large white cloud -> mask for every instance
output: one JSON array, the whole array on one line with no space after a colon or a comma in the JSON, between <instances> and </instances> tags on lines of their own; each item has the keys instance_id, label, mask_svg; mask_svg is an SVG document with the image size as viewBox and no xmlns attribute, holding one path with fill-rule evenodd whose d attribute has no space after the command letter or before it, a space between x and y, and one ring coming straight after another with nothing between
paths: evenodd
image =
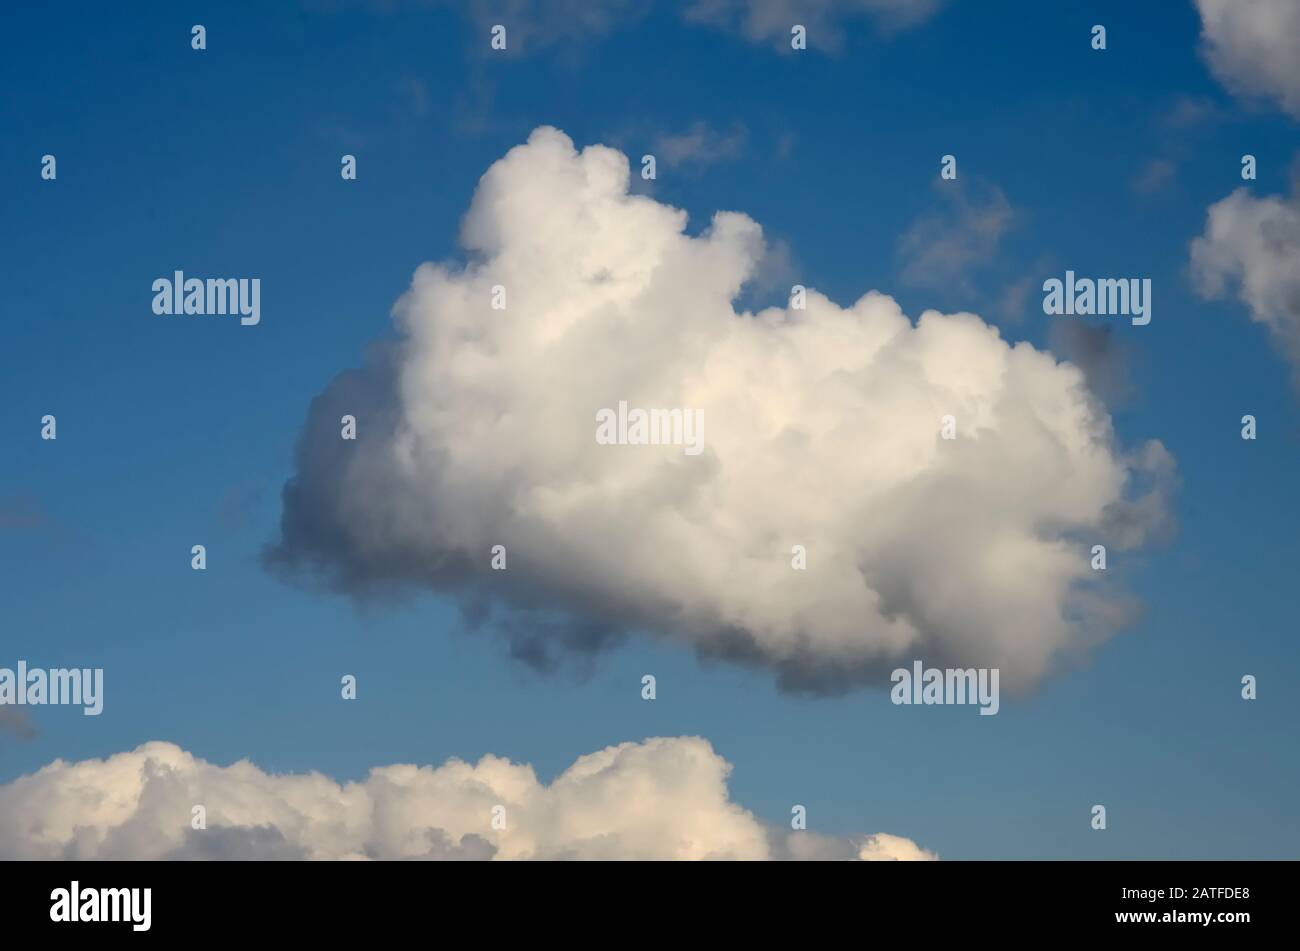
<instances>
[{"instance_id":1,"label":"large white cloud","mask_svg":"<svg viewBox=\"0 0 1300 951\"><path fill-rule=\"evenodd\" d=\"M1294 0L1195 0L1202 19L1206 54L1215 73L1229 88L1238 93L1275 98L1291 115L1300 117L1300 4Z\"/></svg>"},{"instance_id":2,"label":"large white cloud","mask_svg":"<svg viewBox=\"0 0 1300 951\"><path fill-rule=\"evenodd\" d=\"M743 213L719 212L703 234L689 235L685 212L628 192L629 164L621 153L598 145L579 152L562 132L542 127L484 174L462 228L467 266L423 264L394 310L402 336L362 370L344 373L315 401L299 446L297 475L285 486L281 541L268 553L272 565L317 568L340 589L356 591L407 581L459 596L471 615L508 630L517 653L543 664L563 646L597 647L630 630L650 630L710 654L772 667L786 686L826 690L878 679L900 661L922 660L1001 668L1003 686L1032 685L1062 655L1102 639L1127 617L1128 604L1097 589L1088 548L1139 544L1161 520L1173 461L1157 442L1124 453L1079 369L1025 343L1011 345L976 315L926 312L913 324L892 299L872 291L846 309L810 289L805 310L781 307L737 314L733 301L766 256L761 228ZM623 400L633 407L686 407L704 411L704 452L690 457L678 446L609 446L595 442L596 413ZM359 440L340 440L341 415L358 416ZM508 549L507 571L488 568L495 544ZM958 439L941 439L941 417L955 416ZM794 545L807 548L807 570L791 569ZM493 285L505 286L507 309L491 309Z\"/></svg>"},{"instance_id":3,"label":"large white cloud","mask_svg":"<svg viewBox=\"0 0 1300 951\"><path fill-rule=\"evenodd\" d=\"M317 859L756 859L788 858L935 859L909 839L885 834L843 840L808 832L782 832L763 824L729 798L726 782L730 767L703 738L680 737L621 744L581 757L549 785L539 782L532 768L490 755L473 764L453 759L439 767L396 765L373 769L364 781L339 784L320 774L272 775L243 760L226 768L206 762L170 743L152 742L102 760L56 762L0 788L0 859L312 858ZM193 808L201 804L206 809L206 829L192 829Z\"/></svg>"},{"instance_id":4,"label":"large white cloud","mask_svg":"<svg viewBox=\"0 0 1300 951\"><path fill-rule=\"evenodd\" d=\"M1205 232L1193 241L1191 251L1192 271L1202 295L1216 299L1233 287L1255 321L1265 324L1300 380L1300 188L1294 187L1290 199L1279 196L1256 197L1242 187L1209 208Z\"/></svg>"}]
</instances>

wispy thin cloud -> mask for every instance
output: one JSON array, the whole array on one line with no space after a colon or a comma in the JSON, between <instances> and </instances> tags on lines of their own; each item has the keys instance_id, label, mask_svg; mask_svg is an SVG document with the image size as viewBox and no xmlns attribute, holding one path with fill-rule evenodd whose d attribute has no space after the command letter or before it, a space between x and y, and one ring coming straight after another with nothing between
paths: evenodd
<instances>
[{"instance_id":1,"label":"wispy thin cloud","mask_svg":"<svg viewBox=\"0 0 1300 951\"><path fill-rule=\"evenodd\" d=\"M746 128L738 123L726 132L720 131L705 121L697 120L681 132L661 133L654 138L653 145L654 153L663 164L671 168L687 165L709 165L734 159L743 152L748 136Z\"/></svg>"},{"instance_id":2,"label":"wispy thin cloud","mask_svg":"<svg viewBox=\"0 0 1300 951\"><path fill-rule=\"evenodd\" d=\"M917 219L898 241L898 248L902 263L901 278L913 286L954 288L967 293L972 291L971 277L974 271L996 259L1001 242L1016 222L1017 213L1001 189L993 185L978 182L971 184L959 180L937 182L935 188L939 196L939 207Z\"/></svg>"}]
</instances>

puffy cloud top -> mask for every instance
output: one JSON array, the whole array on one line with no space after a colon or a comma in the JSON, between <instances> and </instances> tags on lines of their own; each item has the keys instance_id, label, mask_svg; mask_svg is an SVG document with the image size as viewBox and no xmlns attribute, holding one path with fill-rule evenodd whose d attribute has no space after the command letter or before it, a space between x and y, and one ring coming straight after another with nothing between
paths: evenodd
<instances>
[{"instance_id":1,"label":"puffy cloud top","mask_svg":"<svg viewBox=\"0 0 1300 951\"><path fill-rule=\"evenodd\" d=\"M779 833L730 800L725 781L731 768L703 738L680 737L621 744L581 757L549 785L540 783L531 767L490 755L473 764L453 759L439 767L396 765L373 769L365 781L339 784L320 774L270 775L245 760L224 768L207 762L167 742L152 742L103 760L55 763L0 788L0 859L289 859L745 859L800 858L927 859L936 857L909 840L885 834L845 841L807 832ZM192 829L192 809L204 805L207 828Z\"/></svg>"},{"instance_id":2,"label":"puffy cloud top","mask_svg":"<svg viewBox=\"0 0 1300 951\"><path fill-rule=\"evenodd\" d=\"M675 638L704 653L771 667L785 686L825 691L877 680L900 661L1002 668L1003 685L1024 688L1036 682L1061 654L1102 640L1127 618L1127 602L1099 591L1088 547L1139 545L1162 520L1173 461L1158 443L1123 452L1079 369L1025 343L1011 345L976 315L924 312L914 324L890 297L870 291L846 309L810 289L806 305L737 313L733 301L767 254L761 228L745 214L720 211L702 233L688 234L686 213L629 191L629 161L615 150L595 145L580 151L558 130L541 127L484 174L463 225L466 266L423 264L394 310L401 337L361 370L343 373L314 403L299 447L297 474L285 487L282 538L267 556L279 568L316 569L343 591L412 583L457 596L470 614L508 631L518 655L546 664L564 647L598 647L633 629ZM595 438L597 413L622 401L632 407L697 409L704 414L704 451L692 457L679 445L600 445ZM338 419L349 412L359 419L356 442L340 440ZM490 570L491 548L507 549L507 571ZM791 568L795 545L807 549L807 570ZM955 417L957 439L941 438L942 418ZM491 308L496 286L505 289L506 309Z\"/></svg>"}]
</instances>

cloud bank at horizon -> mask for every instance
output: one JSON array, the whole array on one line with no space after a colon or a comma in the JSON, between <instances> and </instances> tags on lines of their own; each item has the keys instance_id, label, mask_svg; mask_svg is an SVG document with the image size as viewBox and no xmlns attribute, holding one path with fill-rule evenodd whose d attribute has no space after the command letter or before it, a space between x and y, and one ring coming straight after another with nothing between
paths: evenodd
<instances>
[{"instance_id":1,"label":"cloud bank at horizon","mask_svg":"<svg viewBox=\"0 0 1300 951\"><path fill-rule=\"evenodd\" d=\"M454 758L439 766L393 765L372 769L365 780L340 784L318 773L273 775L244 760L225 767L211 764L170 743L154 741L104 759L71 763L60 760L0 787L0 860L25 859L439 859L443 860L606 859L804 859L929 860L937 857L908 839L890 834L837 838L808 831L784 831L765 824L730 799L726 783L731 767L702 737L674 737L619 744L581 757L549 784L540 783L532 767L489 755L472 764ZM204 806L206 829L192 828L193 808Z\"/></svg>"}]
</instances>

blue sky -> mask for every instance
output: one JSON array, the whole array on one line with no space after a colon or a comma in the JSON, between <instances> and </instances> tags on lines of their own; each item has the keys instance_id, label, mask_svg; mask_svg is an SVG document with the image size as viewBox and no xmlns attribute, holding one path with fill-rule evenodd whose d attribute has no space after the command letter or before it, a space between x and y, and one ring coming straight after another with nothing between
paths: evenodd
<instances>
[{"instance_id":1,"label":"blue sky","mask_svg":"<svg viewBox=\"0 0 1300 951\"><path fill-rule=\"evenodd\" d=\"M1207 208L1240 186L1240 155L1258 156L1257 195L1287 194L1298 125L1274 103L1235 97L1206 66L1194 4L949 2L924 22L897 33L851 17L840 50L791 53L724 28L686 23L670 3L605 32L578 32L494 58L480 19L438 5L137 4L131 10L29 6L13 10L0 63L5 282L0 412L0 663L105 668L105 713L39 707L30 740L0 736L0 784L54 761L102 757L162 738L221 765L246 757L270 772L318 770L338 779L360 778L373 766L499 753L553 776L583 753L646 736L704 735L732 765L731 797L775 824L806 803L810 828L836 835L885 829L952 858L1282 858L1300 853L1296 598L1300 417L1287 359L1236 296L1203 300L1189 273L1189 243L1204 231ZM638 156L698 123L739 143L660 170L653 197L690 212L693 233L717 210L743 210L788 250L791 274L845 306L871 288L895 296L906 312L974 310L1012 339L1061 347L1038 286L1061 273L1151 277L1155 312L1149 327L1115 323L1105 365L1121 382L1109 405L1122 442L1159 438L1179 463L1173 540L1112 556L1111 569L1144 604L1141 619L992 718L964 708L895 708L877 688L820 698L780 692L767 671L704 661L672 642L634 636L583 670L541 675L510 659L499 638L467 628L453 602L419 591L363 603L267 574L259 553L278 533L281 491L311 399L392 330L388 311L421 262L458 258L457 232L480 175L540 124ZM1011 223L945 280L907 279L903 237L924 220L949 221L954 208L936 184L944 153L954 154L976 204L1003 195ZM263 320L257 328L158 319L149 310L151 280L179 268L191 274L260 276ZM1106 803L1110 828L1098 834L1086 822L1092 803ZM358 676L360 700L339 701L341 674ZM358 156L358 181L339 180L342 153ZM208 50L189 49L190 24L207 25ZM208 571L190 571L190 546L207 545ZM1259 440L1238 438L1244 413L1258 416ZM58 156L57 182L38 176L43 153ZM1108 49L1089 49L1091 24L1107 25ZM1239 679L1258 676L1259 700L1241 701ZM58 441L39 440L39 420L57 415ZM640 677L657 675L658 700L640 700Z\"/></svg>"}]
</instances>

